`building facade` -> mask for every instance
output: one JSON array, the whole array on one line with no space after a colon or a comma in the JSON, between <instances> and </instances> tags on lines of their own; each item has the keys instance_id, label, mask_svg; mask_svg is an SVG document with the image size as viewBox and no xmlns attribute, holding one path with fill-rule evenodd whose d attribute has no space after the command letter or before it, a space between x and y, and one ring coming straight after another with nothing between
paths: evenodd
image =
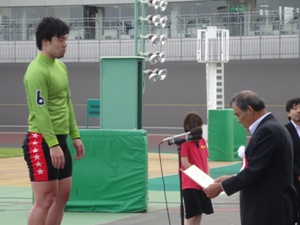
<instances>
[{"instance_id":1,"label":"building facade","mask_svg":"<svg viewBox=\"0 0 300 225\"><path fill-rule=\"evenodd\" d=\"M160 32L167 33L170 38L182 38L196 37L198 29L214 26L221 28L229 29L231 36L284 34L286 33L291 34L299 32L299 23L298 17L300 5L300 0L193 0L168 0L168 8L162 13L168 17L168 24L165 28L158 30L149 24L147 29L153 32ZM38 21L45 16L53 16L61 18L67 21L71 25L70 39L132 39L134 34L134 6L135 0L67 0L63 1L59 0L28 0L24 1L16 0L0 0L0 40L33 40L35 27ZM156 13L152 7L148 7L147 13L152 14Z\"/></svg>"}]
</instances>

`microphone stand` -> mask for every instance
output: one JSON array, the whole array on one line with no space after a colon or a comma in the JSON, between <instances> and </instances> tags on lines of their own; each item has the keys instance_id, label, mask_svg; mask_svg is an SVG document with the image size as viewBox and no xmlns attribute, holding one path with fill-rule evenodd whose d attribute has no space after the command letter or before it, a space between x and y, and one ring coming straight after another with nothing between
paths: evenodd
<instances>
[{"instance_id":1,"label":"microphone stand","mask_svg":"<svg viewBox=\"0 0 300 225\"><path fill-rule=\"evenodd\" d=\"M178 162L179 170L179 176L180 192L180 209L181 221L181 225L184 225L184 211L183 202L182 185L182 171L180 170L181 168L181 144L183 143L181 143L177 144L178 159L179 163Z\"/></svg>"}]
</instances>

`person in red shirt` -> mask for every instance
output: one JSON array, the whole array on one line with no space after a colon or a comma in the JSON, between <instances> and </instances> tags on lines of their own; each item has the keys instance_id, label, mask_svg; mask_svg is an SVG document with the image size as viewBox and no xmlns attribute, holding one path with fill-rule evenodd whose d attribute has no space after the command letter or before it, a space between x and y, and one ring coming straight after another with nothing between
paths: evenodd
<instances>
[{"instance_id":1,"label":"person in red shirt","mask_svg":"<svg viewBox=\"0 0 300 225\"><path fill-rule=\"evenodd\" d=\"M182 172L182 194L184 202L185 212L185 225L200 225L202 216L203 213L207 214L211 214L214 212L213 209L211 199L207 197L203 190L199 185L186 175ZM188 168L193 165L195 165L209 175L208 159L209 155L205 139L201 138L200 140L193 140L185 142L181 145L181 169L184 170ZM202 119L197 113L193 112L188 112L184 119L183 125L185 132L188 132L194 128L198 127L202 127L203 123Z\"/></svg>"}]
</instances>

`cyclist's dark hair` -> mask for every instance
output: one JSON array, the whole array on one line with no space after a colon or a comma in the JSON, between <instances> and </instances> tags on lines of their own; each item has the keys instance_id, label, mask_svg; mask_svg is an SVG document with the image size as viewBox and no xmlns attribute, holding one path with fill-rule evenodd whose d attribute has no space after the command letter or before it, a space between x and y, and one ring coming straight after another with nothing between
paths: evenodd
<instances>
[{"instance_id":1,"label":"cyclist's dark hair","mask_svg":"<svg viewBox=\"0 0 300 225\"><path fill-rule=\"evenodd\" d=\"M57 18L53 17L44 17L39 23L36 29L36 45L39 50L42 50L42 41L45 39L51 42L53 36L59 37L69 34L69 30L70 30L69 26L63 21Z\"/></svg>"}]
</instances>

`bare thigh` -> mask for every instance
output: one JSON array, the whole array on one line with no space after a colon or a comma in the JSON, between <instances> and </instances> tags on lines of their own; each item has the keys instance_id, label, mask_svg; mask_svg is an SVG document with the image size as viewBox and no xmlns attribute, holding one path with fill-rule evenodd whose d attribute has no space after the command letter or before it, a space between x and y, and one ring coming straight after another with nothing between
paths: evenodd
<instances>
[{"instance_id":1,"label":"bare thigh","mask_svg":"<svg viewBox=\"0 0 300 225\"><path fill-rule=\"evenodd\" d=\"M58 180L54 180L50 181L34 182L31 182L32 189L34 196L34 200L35 204L39 205L41 204L48 203L48 201L51 201L55 196L57 192L58 182Z\"/></svg>"}]
</instances>

